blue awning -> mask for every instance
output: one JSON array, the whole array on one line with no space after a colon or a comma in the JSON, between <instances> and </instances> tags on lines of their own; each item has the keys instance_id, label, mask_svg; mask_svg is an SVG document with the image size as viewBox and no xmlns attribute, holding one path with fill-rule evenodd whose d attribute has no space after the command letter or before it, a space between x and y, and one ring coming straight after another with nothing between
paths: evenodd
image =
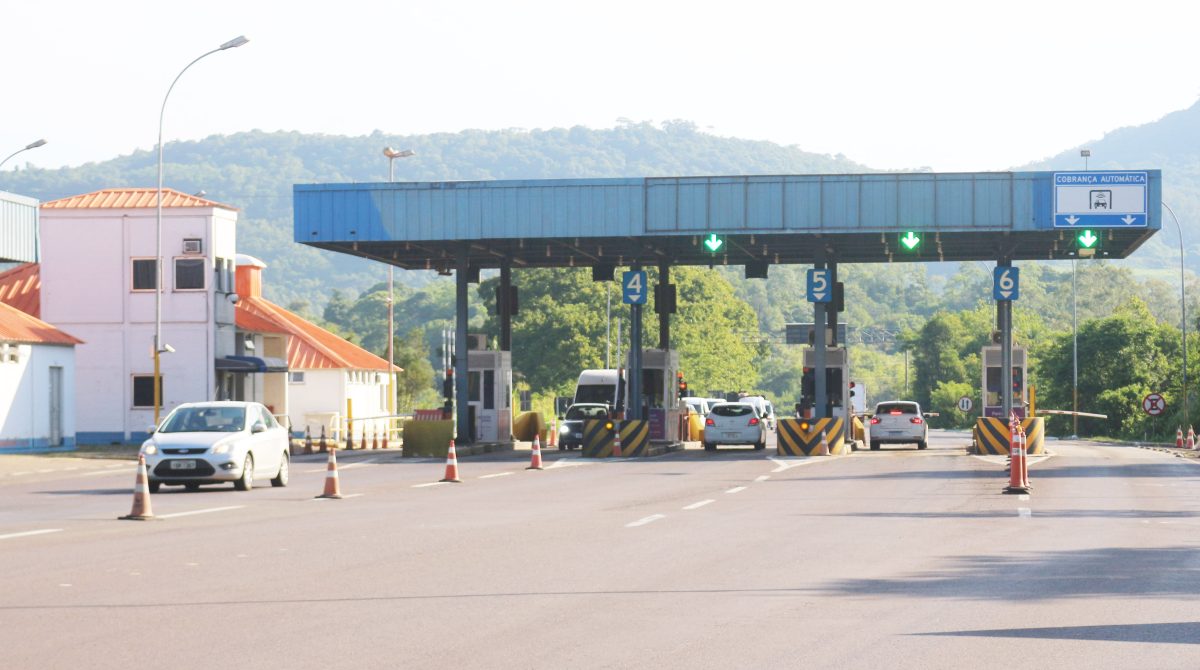
<instances>
[{"instance_id":1,"label":"blue awning","mask_svg":"<svg viewBox=\"0 0 1200 670\"><path fill-rule=\"evenodd\" d=\"M287 362L282 359L267 357L239 356L235 355L217 359L215 367L217 371L223 371L247 373L267 373L288 372Z\"/></svg>"}]
</instances>

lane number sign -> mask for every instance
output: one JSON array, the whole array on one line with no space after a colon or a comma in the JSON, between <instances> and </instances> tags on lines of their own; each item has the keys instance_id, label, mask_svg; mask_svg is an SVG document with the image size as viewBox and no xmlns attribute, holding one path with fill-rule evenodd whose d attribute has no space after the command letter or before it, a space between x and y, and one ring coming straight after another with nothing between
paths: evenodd
<instances>
[{"instance_id":1,"label":"lane number sign","mask_svg":"<svg viewBox=\"0 0 1200 670\"><path fill-rule=\"evenodd\" d=\"M1158 416L1164 413L1167 407L1165 400L1161 394L1157 393L1148 393L1142 401L1142 408L1149 416Z\"/></svg>"},{"instance_id":2,"label":"lane number sign","mask_svg":"<svg viewBox=\"0 0 1200 670\"><path fill-rule=\"evenodd\" d=\"M1015 267L1009 267L999 266L994 269L994 283L993 298L997 301L1016 301L1019 297L1019 268Z\"/></svg>"},{"instance_id":3,"label":"lane number sign","mask_svg":"<svg viewBox=\"0 0 1200 670\"><path fill-rule=\"evenodd\" d=\"M830 280L830 269L810 269L807 273L807 291L808 301L814 303L827 303L831 302L833 293Z\"/></svg>"},{"instance_id":4,"label":"lane number sign","mask_svg":"<svg viewBox=\"0 0 1200 670\"><path fill-rule=\"evenodd\" d=\"M623 290L623 301L625 304L638 305L644 305L647 301L647 292L646 288L647 280L647 273L644 271L625 271L623 274L622 284Z\"/></svg>"}]
</instances>

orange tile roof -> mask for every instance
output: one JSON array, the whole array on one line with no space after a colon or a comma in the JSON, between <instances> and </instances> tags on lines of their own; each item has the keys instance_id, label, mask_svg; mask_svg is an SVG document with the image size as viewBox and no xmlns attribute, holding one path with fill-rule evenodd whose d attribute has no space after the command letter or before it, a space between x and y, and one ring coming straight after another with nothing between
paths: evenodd
<instances>
[{"instance_id":1,"label":"orange tile roof","mask_svg":"<svg viewBox=\"0 0 1200 670\"><path fill-rule=\"evenodd\" d=\"M6 304L0 303L0 341L71 346L84 342L66 333L43 321Z\"/></svg>"},{"instance_id":2,"label":"orange tile roof","mask_svg":"<svg viewBox=\"0 0 1200 670\"><path fill-rule=\"evenodd\" d=\"M50 201L41 204L41 209L114 209L137 208L157 208L157 188L112 188ZM180 192L172 189L164 188L162 207L167 208L195 207L200 208L221 208L233 211L239 211L235 207Z\"/></svg>"},{"instance_id":3,"label":"orange tile roof","mask_svg":"<svg viewBox=\"0 0 1200 670\"><path fill-rule=\"evenodd\" d=\"M40 317L40 266L35 263L27 263L0 273L0 303L6 304L34 317Z\"/></svg>"},{"instance_id":4,"label":"orange tile roof","mask_svg":"<svg viewBox=\"0 0 1200 670\"><path fill-rule=\"evenodd\" d=\"M287 354L288 367L295 370L314 369L339 369L388 370L387 361L308 321L260 297L254 296L241 296L235 308L236 325L244 330L263 333L278 333L288 335ZM393 366L395 372L403 372L401 368Z\"/></svg>"}]
</instances>

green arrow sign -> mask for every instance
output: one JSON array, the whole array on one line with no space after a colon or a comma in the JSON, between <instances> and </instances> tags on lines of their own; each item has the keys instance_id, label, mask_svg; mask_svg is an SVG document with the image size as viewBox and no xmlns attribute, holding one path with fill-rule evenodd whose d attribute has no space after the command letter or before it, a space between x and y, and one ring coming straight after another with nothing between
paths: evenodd
<instances>
[{"instance_id":1,"label":"green arrow sign","mask_svg":"<svg viewBox=\"0 0 1200 670\"><path fill-rule=\"evenodd\" d=\"M714 233L711 233L708 238L704 240L704 244L711 253L716 253L723 244L723 240Z\"/></svg>"},{"instance_id":2,"label":"green arrow sign","mask_svg":"<svg viewBox=\"0 0 1200 670\"><path fill-rule=\"evenodd\" d=\"M1083 230L1077 237L1077 239L1082 248L1089 249L1093 247L1098 242L1100 238L1094 234L1092 230Z\"/></svg>"},{"instance_id":3,"label":"green arrow sign","mask_svg":"<svg viewBox=\"0 0 1200 670\"><path fill-rule=\"evenodd\" d=\"M907 231L904 236L900 238L900 241L908 251L912 251L920 244L921 238L912 231Z\"/></svg>"}]
</instances>

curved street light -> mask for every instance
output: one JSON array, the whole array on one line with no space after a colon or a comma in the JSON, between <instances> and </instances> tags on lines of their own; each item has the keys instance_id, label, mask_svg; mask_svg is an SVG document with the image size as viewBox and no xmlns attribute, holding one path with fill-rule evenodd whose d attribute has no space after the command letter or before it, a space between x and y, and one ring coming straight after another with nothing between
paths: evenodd
<instances>
[{"instance_id":1,"label":"curved street light","mask_svg":"<svg viewBox=\"0 0 1200 670\"><path fill-rule=\"evenodd\" d=\"M155 331L153 346L153 354L154 374L153 378L154 410L154 427L158 426L162 398L161 388L160 353L174 351L162 342L162 251L161 247L162 237L163 148L163 123L167 101L175 85L185 72L198 61L214 53L232 48L240 47L249 41L245 36L238 36L199 56L182 69L172 82L164 98L160 111L157 149L156 239Z\"/></svg>"},{"instance_id":2,"label":"curved street light","mask_svg":"<svg viewBox=\"0 0 1200 670\"><path fill-rule=\"evenodd\" d=\"M388 413L394 415L396 412L395 401L397 389L396 378L393 370L394 366L394 265L388 264L388 296L387 301L388 309L387 318L388 326L387 357L389 381L389 396L387 405ZM390 184L394 179L394 173L393 169L394 159L414 156L415 152L409 149L397 150L389 146L383 149L383 153L389 160L389 167L388 180ZM389 418L389 429L391 420Z\"/></svg>"},{"instance_id":3,"label":"curved street light","mask_svg":"<svg viewBox=\"0 0 1200 670\"><path fill-rule=\"evenodd\" d=\"M1180 262L1180 282L1181 304L1182 355L1183 360L1182 375L1182 391L1185 419L1185 423L1190 424L1190 405L1188 397L1187 374L1187 327L1184 266L1185 268L1185 254L1181 227L1175 214L1166 202L1161 202L1162 206L1169 212L1176 225L1179 238Z\"/></svg>"},{"instance_id":4,"label":"curved street light","mask_svg":"<svg viewBox=\"0 0 1200 670\"><path fill-rule=\"evenodd\" d=\"M0 168L9 160L15 156L25 151L40 147L48 142L44 139L39 139L17 150L0 161Z\"/></svg>"}]
</instances>

